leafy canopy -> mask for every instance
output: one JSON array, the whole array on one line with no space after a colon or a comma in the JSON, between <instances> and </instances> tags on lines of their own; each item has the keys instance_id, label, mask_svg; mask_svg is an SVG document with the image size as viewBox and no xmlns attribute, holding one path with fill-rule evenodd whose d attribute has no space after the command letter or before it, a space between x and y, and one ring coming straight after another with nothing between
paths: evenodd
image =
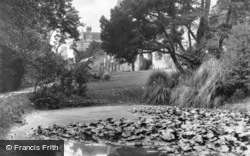
<instances>
[{"instance_id":1,"label":"leafy canopy","mask_svg":"<svg viewBox=\"0 0 250 156\"><path fill-rule=\"evenodd\" d=\"M183 70L179 64L178 59L185 59L194 64L195 62L184 55L187 50L182 43L184 32L184 26L192 33L193 40L197 40L197 36L192 31L191 27L194 21L201 17L202 9L199 2L195 0L188 0L184 1L180 0L124 0L119 7L115 7L111 12L111 17L109 21L103 16L100 21L102 30L101 37L103 43L102 45L105 50L111 54L128 62L128 60L133 60L138 53L157 51L170 54L178 69Z\"/></svg>"},{"instance_id":2,"label":"leafy canopy","mask_svg":"<svg viewBox=\"0 0 250 156\"><path fill-rule=\"evenodd\" d=\"M46 52L52 52L52 48L49 44L53 31L54 33L56 30L60 37L60 42L64 42L66 38L71 38L78 39L79 34L77 28L80 24L78 13L72 5L72 0L39 0L35 1L31 0L10 0L6 1L0 1L0 53L1 55L6 47L11 50L9 51L14 51L12 57L15 58L21 59L22 65L25 69L26 73L33 70L29 68L36 68L32 66L32 62L40 55L42 55ZM14 71L11 67L3 66L4 63L6 65L11 64L9 61L14 59L7 59L7 60L0 56L0 78L3 78L4 72L5 74L7 68L9 73ZM0 79L0 87L2 87L5 83L3 79ZM22 77L17 78L22 80Z\"/></svg>"}]
</instances>

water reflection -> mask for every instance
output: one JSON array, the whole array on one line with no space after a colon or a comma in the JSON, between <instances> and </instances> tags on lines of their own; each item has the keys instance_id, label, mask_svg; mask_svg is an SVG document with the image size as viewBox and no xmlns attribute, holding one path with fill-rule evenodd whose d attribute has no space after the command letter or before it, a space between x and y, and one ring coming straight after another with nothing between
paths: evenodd
<instances>
[{"instance_id":1,"label":"water reflection","mask_svg":"<svg viewBox=\"0 0 250 156\"><path fill-rule=\"evenodd\" d=\"M64 156L156 156L160 155L160 152L149 150L141 148L127 147L119 147L100 145L87 146L79 143L71 142L66 142L65 145L65 149ZM162 152L161 155L163 154Z\"/></svg>"}]
</instances>

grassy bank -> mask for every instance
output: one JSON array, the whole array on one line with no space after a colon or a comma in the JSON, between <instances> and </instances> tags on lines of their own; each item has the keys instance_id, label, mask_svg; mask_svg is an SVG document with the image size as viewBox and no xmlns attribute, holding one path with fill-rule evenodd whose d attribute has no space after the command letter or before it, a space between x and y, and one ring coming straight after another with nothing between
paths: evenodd
<instances>
[{"instance_id":1,"label":"grassy bank","mask_svg":"<svg viewBox=\"0 0 250 156\"><path fill-rule=\"evenodd\" d=\"M124 72L111 73L112 78L111 79L111 81L105 82L103 82L103 81L90 83L88 84L88 88L87 95L92 98L100 100L102 103L107 104L117 104L126 102L127 103L137 103L141 101L141 97L143 93L143 88L145 85L149 76L152 72L152 70L147 71L126 72Z\"/></svg>"},{"instance_id":2,"label":"grassy bank","mask_svg":"<svg viewBox=\"0 0 250 156\"><path fill-rule=\"evenodd\" d=\"M27 94L17 94L15 95L7 96L2 96L0 99L0 140L3 139L4 139L4 137L8 132L11 127L14 123L20 123L21 119L21 117L25 114L29 112L33 109L32 105L31 105L29 100Z\"/></svg>"}]
</instances>

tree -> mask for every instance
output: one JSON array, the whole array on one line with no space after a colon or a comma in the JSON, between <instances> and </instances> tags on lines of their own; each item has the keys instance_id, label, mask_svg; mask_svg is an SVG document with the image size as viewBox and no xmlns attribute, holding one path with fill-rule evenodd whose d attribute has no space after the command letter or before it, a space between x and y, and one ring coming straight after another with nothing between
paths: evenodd
<instances>
[{"instance_id":1,"label":"tree","mask_svg":"<svg viewBox=\"0 0 250 156\"><path fill-rule=\"evenodd\" d=\"M201 60L197 57L192 57L204 52L204 41L205 32L208 28L208 17L210 6L210 0L202 1L202 3L198 2L198 0L187 0L185 1L179 0L125 0L121 3L121 7L117 7L112 10L110 20L108 20L103 17L101 19L101 26L102 30L101 37L103 41L103 46L106 51L115 54L115 56L122 56L122 55L135 57L139 53L145 52L148 53L155 51L169 54L177 67L181 72L185 72L179 62L183 60L192 65L201 65ZM184 47L182 42L184 33L184 28L187 29L189 36L196 43L194 47L189 47L189 49L194 49L191 57L189 54L189 50L185 47ZM121 44L118 47L131 47L130 51L117 50L115 45L119 40ZM193 30L198 19L201 21L198 25L196 36ZM201 13L205 11L205 15ZM113 47L115 50L111 51ZM129 33L128 37L125 36ZM190 38L189 42L191 42Z\"/></svg>"},{"instance_id":2,"label":"tree","mask_svg":"<svg viewBox=\"0 0 250 156\"><path fill-rule=\"evenodd\" d=\"M245 94L247 93L247 84L249 79L250 71L250 42L249 44L250 36L250 30L248 26L244 24L236 24L238 25L232 27L229 34L227 39L225 40L225 44L226 48L223 52L221 57L224 69L223 74L225 74L223 83L226 87L226 89L225 89L228 93L228 95L232 95L237 89L242 89Z\"/></svg>"},{"instance_id":3,"label":"tree","mask_svg":"<svg viewBox=\"0 0 250 156\"><path fill-rule=\"evenodd\" d=\"M102 48L101 47L101 43L100 42L92 41L89 46L86 50L87 57L89 57L94 56L100 52L101 52Z\"/></svg>"},{"instance_id":4,"label":"tree","mask_svg":"<svg viewBox=\"0 0 250 156\"><path fill-rule=\"evenodd\" d=\"M36 93L37 86L41 86L46 85L54 81L58 78L61 73L65 72L67 62L64 60L63 60L62 56L55 53L51 53L50 51L46 51L40 55L37 55L30 64L30 66L33 68L28 68L32 70L29 73L31 74L30 77L33 77L35 81L34 87L35 89L34 90Z\"/></svg>"},{"instance_id":5,"label":"tree","mask_svg":"<svg viewBox=\"0 0 250 156\"><path fill-rule=\"evenodd\" d=\"M102 47L103 49L110 54L115 56L115 58L119 60L121 63L126 62L131 63L132 65L132 70L134 70L134 63L136 59L136 55L138 54L138 45L142 43L141 40L135 40L137 33L133 31L134 27L134 23L132 22L131 21L131 17L127 16L128 15L122 13L120 9L117 7L111 11L111 15L112 17L109 22L103 15L100 20L102 32L101 31Z\"/></svg>"},{"instance_id":6,"label":"tree","mask_svg":"<svg viewBox=\"0 0 250 156\"><path fill-rule=\"evenodd\" d=\"M249 15L250 3L248 0L218 0L217 3L212 11L211 15L209 20L211 33L210 34L210 42L216 40L214 45L211 46L216 48L213 49L219 49L217 50L220 54L223 50L223 46L224 40L228 38L229 37L228 35L233 26L238 24L247 23L249 19L247 19Z\"/></svg>"},{"instance_id":7,"label":"tree","mask_svg":"<svg viewBox=\"0 0 250 156\"><path fill-rule=\"evenodd\" d=\"M7 68L3 65L7 63L3 58L5 54L1 52L1 51L5 51L6 47L10 49L10 51L14 51L12 57L19 57L22 61L25 66L34 58L41 53L43 53L43 47L46 47L49 42L51 35L53 31L58 31L61 36L64 36L65 39L71 37L77 39L79 35L77 28L80 24L78 15L76 10L72 6L72 0L60 0L62 1L54 0L40 0L36 1L28 0L10 0L6 1L0 1L0 52L2 57L0 59L0 78L2 78L5 73ZM0 86L1 88L4 84L2 79L0 79ZM52 52L52 46L47 50ZM8 72L12 72L10 68L8 68ZM60 42L64 42L63 38Z\"/></svg>"},{"instance_id":8,"label":"tree","mask_svg":"<svg viewBox=\"0 0 250 156\"><path fill-rule=\"evenodd\" d=\"M31 1L30 4L35 10L38 16L37 17L37 22L38 22L43 25L40 25L39 30L42 34L46 34L45 36L49 41L54 31L58 31L56 32L63 36L68 33L69 38L73 38L76 39L79 37L79 33L77 29L77 27L82 25L79 20L80 18L78 14L78 12L72 5L72 0L60 0L62 1L54 0L48 0L50 1L43 0L39 0L34 2Z\"/></svg>"},{"instance_id":9,"label":"tree","mask_svg":"<svg viewBox=\"0 0 250 156\"><path fill-rule=\"evenodd\" d=\"M1 80L2 84L0 87L0 92L4 92L12 90L16 90L21 84L23 76L25 72L24 66L24 62L22 58L22 57L15 53L17 52L15 51L6 46L0 45L0 58L3 59L1 72L3 73L1 76Z\"/></svg>"}]
</instances>

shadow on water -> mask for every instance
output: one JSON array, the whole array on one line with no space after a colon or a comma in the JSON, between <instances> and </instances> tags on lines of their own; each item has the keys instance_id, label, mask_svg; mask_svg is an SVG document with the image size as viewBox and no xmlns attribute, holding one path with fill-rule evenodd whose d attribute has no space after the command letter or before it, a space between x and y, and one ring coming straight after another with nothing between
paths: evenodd
<instances>
[{"instance_id":1,"label":"shadow on water","mask_svg":"<svg viewBox=\"0 0 250 156\"><path fill-rule=\"evenodd\" d=\"M64 156L164 156L164 153L161 153L161 152L148 149L132 147L128 146L122 146L118 147L105 145L97 145L91 146L73 142L65 142Z\"/></svg>"}]
</instances>

